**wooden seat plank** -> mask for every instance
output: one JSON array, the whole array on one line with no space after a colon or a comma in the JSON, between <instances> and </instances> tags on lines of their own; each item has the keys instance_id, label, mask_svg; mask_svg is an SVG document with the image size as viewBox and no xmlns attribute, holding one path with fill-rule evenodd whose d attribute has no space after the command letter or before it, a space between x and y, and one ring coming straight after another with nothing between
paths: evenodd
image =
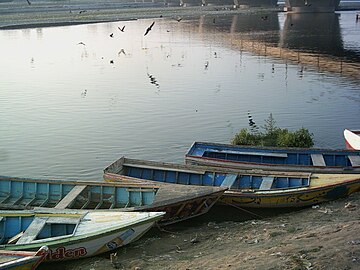
<instances>
[{"instance_id":1,"label":"wooden seat plank","mask_svg":"<svg viewBox=\"0 0 360 270\"><path fill-rule=\"evenodd\" d=\"M64 209L70 206L79 194L84 191L87 186L85 185L76 185L61 201L53 208L60 209Z\"/></svg>"},{"instance_id":2,"label":"wooden seat plank","mask_svg":"<svg viewBox=\"0 0 360 270\"><path fill-rule=\"evenodd\" d=\"M231 188L231 187L235 182L237 178L237 174L227 174L221 185L221 187L226 187Z\"/></svg>"},{"instance_id":3,"label":"wooden seat plank","mask_svg":"<svg viewBox=\"0 0 360 270\"><path fill-rule=\"evenodd\" d=\"M30 243L34 240L35 240L38 235L41 231L45 225L47 220L47 217L35 217L34 219L27 229L26 229L24 233L17 242L16 244L23 244Z\"/></svg>"},{"instance_id":4,"label":"wooden seat plank","mask_svg":"<svg viewBox=\"0 0 360 270\"><path fill-rule=\"evenodd\" d=\"M348 157L352 166L360 166L360 156L356 155L352 156L350 154Z\"/></svg>"},{"instance_id":5,"label":"wooden seat plank","mask_svg":"<svg viewBox=\"0 0 360 270\"><path fill-rule=\"evenodd\" d=\"M270 190L272 186L274 179L274 177L264 177L261 179L263 179L261 184L259 188L259 190Z\"/></svg>"},{"instance_id":6,"label":"wooden seat plank","mask_svg":"<svg viewBox=\"0 0 360 270\"><path fill-rule=\"evenodd\" d=\"M325 167L326 165L324 158L322 154L311 154L311 158L314 166L321 166Z\"/></svg>"},{"instance_id":7,"label":"wooden seat plank","mask_svg":"<svg viewBox=\"0 0 360 270\"><path fill-rule=\"evenodd\" d=\"M48 224L75 224L79 223L80 219L79 217L49 217L47 221Z\"/></svg>"}]
</instances>

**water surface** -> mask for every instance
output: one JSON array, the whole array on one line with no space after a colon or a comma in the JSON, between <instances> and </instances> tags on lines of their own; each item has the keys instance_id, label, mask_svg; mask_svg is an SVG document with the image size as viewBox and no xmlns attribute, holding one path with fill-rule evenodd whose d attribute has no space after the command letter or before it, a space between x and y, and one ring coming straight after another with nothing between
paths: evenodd
<instances>
[{"instance_id":1,"label":"water surface","mask_svg":"<svg viewBox=\"0 0 360 270\"><path fill-rule=\"evenodd\" d=\"M251 113L255 122L261 126L271 112L279 126L293 130L304 127L313 132L316 147L344 148L343 128L360 128L360 71L360 23L355 22L355 12L342 12L337 14L289 15L279 13L227 16L206 16L184 19L179 22L174 19L155 19L155 25L146 37L145 30L154 20L144 20L72 26L0 31L0 169L2 175L43 178L96 180L101 178L103 168L120 156L182 163L184 154L194 140L228 143L239 129L247 127L247 112ZM120 32L117 28L125 25L125 32Z\"/></svg>"}]
</instances>

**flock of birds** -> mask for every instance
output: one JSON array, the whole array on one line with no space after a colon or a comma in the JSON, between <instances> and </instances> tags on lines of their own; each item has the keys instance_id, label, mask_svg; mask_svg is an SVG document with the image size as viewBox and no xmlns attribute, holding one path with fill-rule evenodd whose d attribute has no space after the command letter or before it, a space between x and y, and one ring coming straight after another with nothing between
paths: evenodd
<instances>
[{"instance_id":1,"label":"flock of birds","mask_svg":"<svg viewBox=\"0 0 360 270\"><path fill-rule=\"evenodd\" d=\"M150 80L150 83L158 88L160 88L160 86L155 77L147 71L147 75ZM151 30L152 30L155 24L155 21L154 21L146 28L143 36L147 36ZM126 55L126 53L124 49L123 48L118 52L118 56L123 55L121 54ZM119 26L117 27L120 32L125 32L125 28L126 26L125 25L121 27ZM87 91L86 89L81 95L82 97L86 97ZM76 44L80 45L85 46L87 45L83 42L81 41ZM109 34L110 39L111 38L114 38L114 33L113 32ZM179 22L183 19L180 17L179 17L175 19L177 20L175 21ZM110 64L114 64L114 60L110 60ZM208 65L208 60L207 63L205 67L206 70ZM170 32L168 29L167 32Z\"/></svg>"},{"instance_id":2,"label":"flock of birds","mask_svg":"<svg viewBox=\"0 0 360 270\"><path fill-rule=\"evenodd\" d=\"M150 80L150 84L155 85L159 90L160 86L160 85L155 77L147 71L147 75ZM148 35L153 28L155 24L154 20L145 30L144 34L143 35L144 37ZM125 25L121 26L123 27L118 26L117 29L122 33L126 32L125 31ZM121 54L126 55L126 53L124 49L123 48L118 52L118 56L123 55ZM260 17L262 21L266 21L269 19L267 15L265 15ZM204 65L204 69L207 70L209 66L209 61L205 61ZM113 31L112 33L108 34L110 38L114 38L115 35ZM182 17L178 17L174 19L178 22L182 21ZM77 45L81 45L86 46L85 42L80 41ZM218 58L218 56L217 52L214 52L214 58ZM114 64L114 60L110 60L110 64ZM86 96L86 92L82 94L82 98ZM213 22L215 25L216 21L215 18L213 18ZM253 119L250 119L250 125L251 127L253 123L251 123L252 121L251 120ZM167 32L171 32L168 29Z\"/></svg>"}]
</instances>

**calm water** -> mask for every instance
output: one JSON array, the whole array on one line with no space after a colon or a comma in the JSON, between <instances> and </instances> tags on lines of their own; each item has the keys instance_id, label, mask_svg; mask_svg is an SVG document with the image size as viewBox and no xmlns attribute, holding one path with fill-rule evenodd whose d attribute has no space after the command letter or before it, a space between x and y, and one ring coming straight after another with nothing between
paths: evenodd
<instances>
[{"instance_id":1,"label":"calm water","mask_svg":"<svg viewBox=\"0 0 360 270\"><path fill-rule=\"evenodd\" d=\"M360 22L355 22L355 12L342 12L337 14L294 15L278 14L249 15L185 18L181 21L155 18L155 25L148 35L144 36L145 30L153 20L145 20L60 27L0 31L0 174L27 177L79 179L100 179L104 167L121 156L183 163L183 155L194 140L228 143L238 130L248 126L246 112L250 111L258 126L272 113L279 127L295 130L303 126L313 132L317 147L344 148L343 128L360 128ZM120 32L117 28L125 25L125 32Z\"/></svg>"}]
</instances>

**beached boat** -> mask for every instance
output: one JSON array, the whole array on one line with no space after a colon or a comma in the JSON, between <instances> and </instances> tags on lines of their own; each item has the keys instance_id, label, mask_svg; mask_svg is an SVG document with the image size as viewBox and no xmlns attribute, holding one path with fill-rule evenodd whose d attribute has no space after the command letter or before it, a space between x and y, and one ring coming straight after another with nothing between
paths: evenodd
<instances>
[{"instance_id":1,"label":"beached boat","mask_svg":"<svg viewBox=\"0 0 360 270\"><path fill-rule=\"evenodd\" d=\"M138 181L142 182L146 181L150 183L159 182L172 184L174 190L184 185L193 186L217 186L230 188L224 194L220 201L226 204L242 207L274 208L293 207L300 207L307 206L341 198L360 190L360 174L334 174L295 172L288 172L253 170L244 170L215 167L175 164L159 162L130 159L122 157L107 167L104 171L104 179L108 181Z\"/></svg>"},{"instance_id":2,"label":"beached boat","mask_svg":"<svg viewBox=\"0 0 360 270\"><path fill-rule=\"evenodd\" d=\"M0 270L35 270L45 258L49 250L47 246L42 246L39 250L35 252L29 251L16 251L0 250Z\"/></svg>"},{"instance_id":3,"label":"beached boat","mask_svg":"<svg viewBox=\"0 0 360 270\"><path fill-rule=\"evenodd\" d=\"M126 183L120 183L114 184L102 182L68 181L38 179L22 178L0 176L0 208L5 210L14 209L30 209L34 207L44 207L62 209L107 209L125 211L135 211L166 212L166 215L157 223L160 225L166 225L188 219L206 213L221 196L225 190L224 188L209 187L201 188L184 187L180 189L173 190L171 186L164 186L157 183L150 185L145 185Z\"/></svg>"},{"instance_id":4,"label":"beached boat","mask_svg":"<svg viewBox=\"0 0 360 270\"><path fill-rule=\"evenodd\" d=\"M344 136L346 144L347 149L354 150L360 150L360 130L351 130L345 129L344 132Z\"/></svg>"},{"instance_id":5,"label":"beached boat","mask_svg":"<svg viewBox=\"0 0 360 270\"><path fill-rule=\"evenodd\" d=\"M38 250L41 246L45 245L50 249L44 261L58 261L76 259L88 257L96 255L113 250L136 240L152 227L155 222L160 219L166 213L160 212L132 212L80 210L38 208L31 210L15 210L11 211L7 210L0 211L0 249L11 250Z\"/></svg>"},{"instance_id":6,"label":"beached boat","mask_svg":"<svg viewBox=\"0 0 360 270\"><path fill-rule=\"evenodd\" d=\"M349 173L360 172L360 151L319 149L313 148L286 148L264 147L244 146L223 144L202 142L194 142L185 155L185 160L186 164L213 166L218 166L230 168L271 170L288 171L316 172L339 173Z\"/></svg>"}]
</instances>

